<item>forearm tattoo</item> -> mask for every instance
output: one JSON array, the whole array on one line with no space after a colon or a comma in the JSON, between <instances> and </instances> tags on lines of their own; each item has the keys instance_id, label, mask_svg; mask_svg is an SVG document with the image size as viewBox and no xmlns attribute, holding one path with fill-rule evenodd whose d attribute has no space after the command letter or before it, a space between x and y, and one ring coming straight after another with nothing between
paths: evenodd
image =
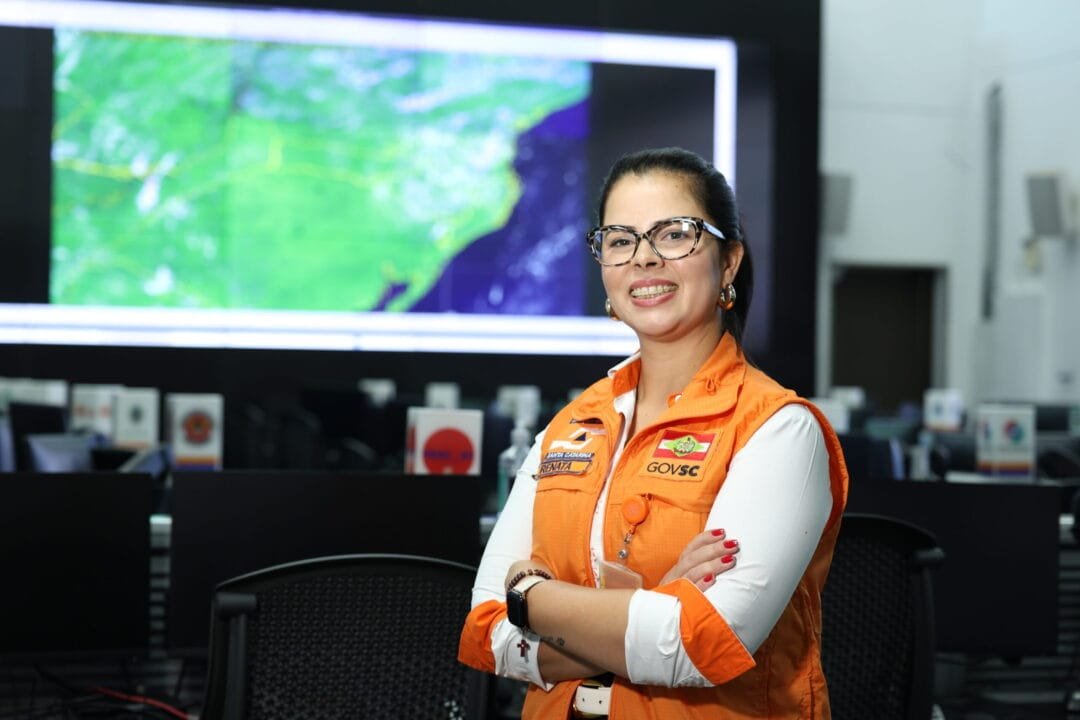
<instances>
[{"instance_id":1,"label":"forearm tattoo","mask_svg":"<svg viewBox=\"0 0 1080 720\"><path fill-rule=\"evenodd\" d=\"M565 641L562 637L546 636L541 636L541 640L553 646L561 648L565 646Z\"/></svg>"}]
</instances>

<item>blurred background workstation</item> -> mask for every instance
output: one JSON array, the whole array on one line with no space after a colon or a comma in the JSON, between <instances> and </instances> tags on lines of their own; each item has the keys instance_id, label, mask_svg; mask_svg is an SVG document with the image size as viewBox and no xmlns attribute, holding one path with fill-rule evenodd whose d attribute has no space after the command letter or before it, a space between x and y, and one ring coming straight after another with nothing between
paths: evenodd
<instances>
[{"instance_id":1,"label":"blurred background workstation","mask_svg":"<svg viewBox=\"0 0 1080 720\"><path fill-rule=\"evenodd\" d=\"M837 717L1080 718L1080 558L1073 506L1080 501L1080 154L1080 6L1074 2L815 0L491 3L477 1L287 0L199 3L0 0L0 578L0 717L267 717L266 685L300 681L265 668L274 583L337 573L364 603L343 609L306 587L290 645L312 619L334 628L407 626L409 603L450 603L418 643L453 630L469 606L468 578L531 439L562 404L635 349L631 331L605 317L599 274L583 243L606 167L628 149L679 144L712 159L737 190L757 282L744 346L756 365L819 405L840 432L851 476L850 514L893 517L917 537L898 566L902 604L873 556L838 549L833 595L826 587L824 654ZM521 686L455 671L370 662L376 637L354 667L406 677L416 707L358 711L357 717L516 717ZM457 589L401 601L388 575ZM879 523L852 519L850 547L884 539ZM313 669L306 681L327 697L338 684ZM431 655L453 659L453 637Z\"/></svg>"}]
</instances>

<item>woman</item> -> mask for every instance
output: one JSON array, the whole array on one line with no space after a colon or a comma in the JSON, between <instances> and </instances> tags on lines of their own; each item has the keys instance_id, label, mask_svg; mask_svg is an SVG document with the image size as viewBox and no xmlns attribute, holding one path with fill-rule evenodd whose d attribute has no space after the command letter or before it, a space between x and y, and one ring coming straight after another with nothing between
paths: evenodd
<instances>
[{"instance_id":1,"label":"woman","mask_svg":"<svg viewBox=\"0 0 1080 720\"><path fill-rule=\"evenodd\" d=\"M598 213L601 226L588 233L589 248L600 264L609 315L634 329L641 349L561 411L538 438L485 550L460 646L459 659L473 667L530 681L523 718L609 715L613 718L828 718L829 704L820 662L820 598L846 498L847 478L837 437L815 408L747 363L740 342L752 287L751 268L731 191L721 173L693 153L671 148L634 153L617 161L605 182ZM582 680L607 674L604 689Z\"/></svg>"}]
</instances>

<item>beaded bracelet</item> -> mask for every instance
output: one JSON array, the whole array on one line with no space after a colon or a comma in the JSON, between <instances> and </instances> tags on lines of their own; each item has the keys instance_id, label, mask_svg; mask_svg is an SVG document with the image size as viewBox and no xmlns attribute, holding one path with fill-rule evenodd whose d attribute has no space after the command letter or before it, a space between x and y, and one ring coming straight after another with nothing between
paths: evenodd
<instances>
[{"instance_id":1,"label":"beaded bracelet","mask_svg":"<svg viewBox=\"0 0 1080 720\"><path fill-rule=\"evenodd\" d=\"M512 589L522 580L526 577L536 575L549 580L553 579L551 575L545 571L531 567L530 569L524 570L515 575L505 589L508 591Z\"/></svg>"}]
</instances>

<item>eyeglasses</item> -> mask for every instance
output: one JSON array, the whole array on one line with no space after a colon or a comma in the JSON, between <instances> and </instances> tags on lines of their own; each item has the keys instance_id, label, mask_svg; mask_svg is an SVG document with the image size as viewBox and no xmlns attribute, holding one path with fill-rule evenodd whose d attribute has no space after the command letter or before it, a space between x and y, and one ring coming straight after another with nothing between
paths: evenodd
<instances>
[{"instance_id":1,"label":"eyeglasses","mask_svg":"<svg viewBox=\"0 0 1080 720\"><path fill-rule=\"evenodd\" d=\"M628 263L634 256L642 239L647 240L654 253L663 260L677 260L688 256L695 251L702 234L706 231L720 240L726 239L722 231L701 218L691 217L675 217L659 221L642 234L629 226L611 225L597 227L587 233L586 240L590 251L595 259L603 266L616 266Z\"/></svg>"}]
</instances>

